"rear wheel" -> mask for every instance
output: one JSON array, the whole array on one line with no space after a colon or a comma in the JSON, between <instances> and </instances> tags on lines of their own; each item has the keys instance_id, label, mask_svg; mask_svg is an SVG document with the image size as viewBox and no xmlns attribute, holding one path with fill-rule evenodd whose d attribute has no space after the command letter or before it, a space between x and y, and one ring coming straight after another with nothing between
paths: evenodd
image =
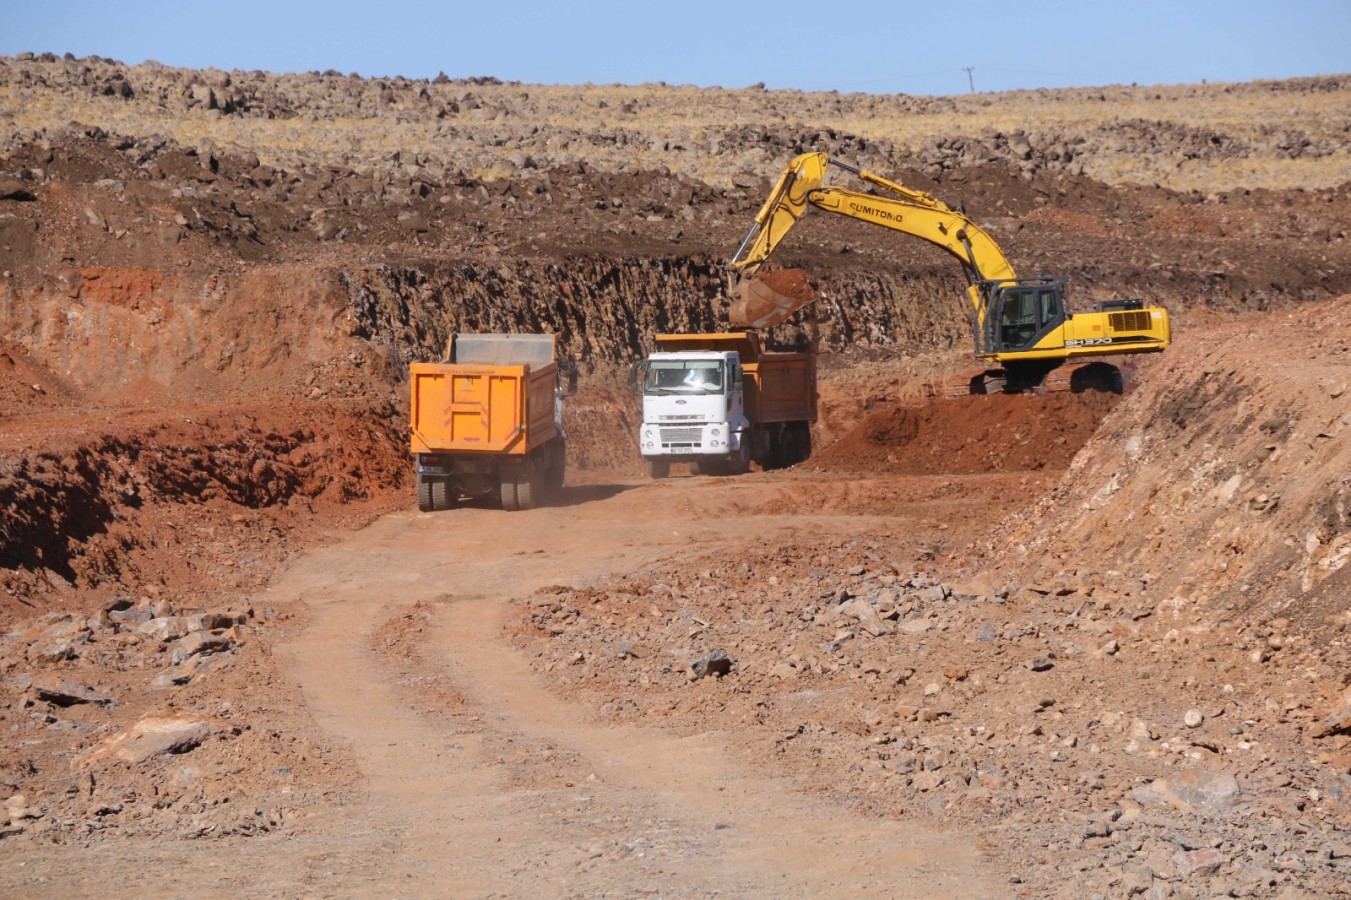
<instances>
[{"instance_id":1,"label":"rear wheel","mask_svg":"<svg viewBox=\"0 0 1351 900\"><path fill-rule=\"evenodd\" d=\"M565 447L560 441L546 474L547 491L555 493L562 489L565 478Z\"/></svg>"},{"instance_id":2,"label":"rear wheel","mask_svg":"<svg viewBox=\"0 0 1351 900\"><path fill-rule=\"evenodd\" d=\"M796 439L796 454L795 463L804 462L811 457L812 447L812 438L809 425L805 422L793 425Z\"/></svg>"},{"instance_id":3,"label":"rear wheel","mask_svg":"<svg viewBox=\"0 0 1351 900\"><path fill-rule=\"evenodd\" d=\"M516 479L509 473L503 473L500 482L499 493L501 505L504 510L513 511L518 510L517 499Z\"/></svg>"},{"instance_id":4,"label":"rear wheel","mask_svg":"<svg viewBox=\"0 0 1351 900\"><path fill-rule=\"evenodd\" d=\"M515 485L517 508L521 510L533 509L537 506L541 498L542 477L539 466L532 464L527 466L526 471L516 478Z\"/></svg>"},{"instance_id":5,"label":"rear wheel","mask_svg":"<svg viewBox=\"0 0 1351 900\"><path fill-rule=\"evenodd\" d=\"M796 424L791 424L785 427L783 442L783 463L785 467L792 466L804 461L810 455L810 433Z\"/></svg>"},{"instance_id":6,"label":"rear wheel","mask_svg":"<svg viewBox=\"0 0 1351 900\"><path fill-rule=\"evenodd\" d=\"M423 512L430 512L436 509L433 494L433 482L425 477L419 474L416 480L416 497L419 510Z\"/></svg>"},{"instance_id":7,"label":"rear wheel","mask_svg":"<svg viewBox=\"0 0 1351 900\"><path fill-rule=\"evenodd\" d=\"M647 466L650 477L654 479L663 479L669 477L671 464L669 460L663 459L651 458L647 460Z\"/></svg>"},{"instance_id":8,"label":"rear wheel","mask_svg":"<svg viewBox=\"0 0 1351 900\"><path fill-rule=\"evenodd\" d=\"M763 465L765 469L778 469L786 466L785 455L787 435L783 430L771 426L766 429L768 448L767 454L764 458Z\"/></svg>"},{"instance_id":9,"label":"rear wheel","mask_svg":"<svg viewBox=\"0 0 1351 900\"><path fill-rule=\"evenodd\" d=\"M539 500L539 486L535 481L534 473L528 472L516 479L516 509L534 509Z\"/></svg>"},{"instance_id":10,"label":"rear wheel","mask_svg":"<svg viewBox=\"0 0 1351 900\"><path fill-rule=\"evenodd\" d=\"M439 479L431 482L430 491L430 497L433 510L441 511L450 509L453 504L453 498L450 488L450 482Z\"/></svg>"}]
</instances>

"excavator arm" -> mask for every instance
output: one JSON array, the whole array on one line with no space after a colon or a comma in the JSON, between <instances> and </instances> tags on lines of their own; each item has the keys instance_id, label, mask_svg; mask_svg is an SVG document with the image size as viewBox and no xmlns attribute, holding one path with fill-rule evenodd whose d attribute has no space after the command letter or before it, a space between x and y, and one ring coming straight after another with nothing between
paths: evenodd
<instances>
[{"instance_id":1,"label":"excavator arm","mask_svg":"<svg viewBox=\"0 0 1351 900\"><path fill-rule=\"evenodd\" d=\"M983 317L984 290L980 282L1006 282L1017 278L1011 265L992 238L961 213L940 200L861 169L829 159L825 153L807 153L792 160L757 215L751 229L731 263L735 271L733 317L761 327L779 323L812 300L803 296L775 296L775 291L753 281L759 268L811 206L918 237L946 250L960 262L969 282L968 293L978 320ZM829 164L844 169L887 193L871 194L823 184Z\"/></svg>"}]
</instances>

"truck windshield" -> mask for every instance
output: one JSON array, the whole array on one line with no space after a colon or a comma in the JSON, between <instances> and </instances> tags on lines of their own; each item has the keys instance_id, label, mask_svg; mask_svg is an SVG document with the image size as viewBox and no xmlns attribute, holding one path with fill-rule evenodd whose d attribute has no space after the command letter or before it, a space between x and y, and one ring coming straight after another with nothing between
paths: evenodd
<instances>
[{"instance_id":1,"label":"truck windshield","mask_svg":"<svg viewBox=\"0 0 1351 900\"><path fill-rule=\"evenodd\" d=\"M721 363L715 360L655 360L650 362L647 368L644 391L649 394L682 393L720 393L723 388L723 369Z\"/></svg>"}]
</instances>

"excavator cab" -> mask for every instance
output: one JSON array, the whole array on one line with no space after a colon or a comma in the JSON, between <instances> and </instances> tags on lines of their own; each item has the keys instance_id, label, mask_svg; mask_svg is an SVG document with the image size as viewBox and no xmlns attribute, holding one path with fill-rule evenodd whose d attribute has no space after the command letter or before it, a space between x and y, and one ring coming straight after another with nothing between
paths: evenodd
<instances>
[{"instance_id":1,"label":"excavator cab","mask_svg":"<svg viewBox=\"0 0 1351 900\"><path fill-rule=\"evenodd\" d=\"M983 354L1016 352L1031 349L1049 332L1063 323L1067 315L1066 290L1068 280L1060 276L984 283L986 302Z\"/></svg>"}]
</instances>

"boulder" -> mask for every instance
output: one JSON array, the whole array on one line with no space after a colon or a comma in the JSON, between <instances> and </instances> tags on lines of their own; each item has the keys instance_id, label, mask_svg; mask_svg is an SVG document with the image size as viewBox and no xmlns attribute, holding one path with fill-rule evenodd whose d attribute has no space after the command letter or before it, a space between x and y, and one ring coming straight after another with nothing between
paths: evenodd
<instances>
[{"instance_id":1,"label":"boulder","mask_svg":"<svg viewBox=\"0 0 1351 900\"><path fill-rule=\"evenodd\" d=\"M223 723L199 717L152 713L143 717L131 727L112 736L82 761L86 766L110 758L134 765L164 755L185 753L195 748L210 737L228 729Z\"/></svg>"},{"instance_id":2,"label":"boulder","mask_svg":"<svg viewBox=\"0 0 1351 900\"><path fill-rule=\"evenodd\" d=\"M67 707L88 703L93 703L103 706L111 705L114 701L86 686L67 680L60 681L41 679L34 682L33 689L37 699L61 707Z\"/></svg>"},{"instance_id":3,"label":"boulder","mask_svg":"<svg viewBox=\"0 0 1351 900\"><path fill-rule=\"evenodd\" d=\"M698 680L709 675L720 677L730 673L732 666L732 661L721 651L713 651L694 661L690 668L690 674L691 680Z\"/></svg>"},{"instance_id":4,"label":"boulder","mask_svg":"<svg viewBox=\"0 0 1351 900\"><path fill-rule=\"evenodd\" d=\"M1174 776L1157 779L1147 786L1134 789L1130 794L1136 801L1146 805L1165 806L1175 809L1205 811L1215 813L1226 812L1231 809L1240 791L1237 779L1231 773L1205 769L1187 769Z\"/></svg>"},{"instance_id":5,"label":"boulder","mask_svg":"<svg viewBox=\"0 0 1351 900\"><path fill-rule=\"evenodd\" d=\"M890 628L872 605L862 598L854 598L843 603L837 608L837 612L857 618L861 628L873 636L878 636L888 632Z\"/></svg>"}]
</instances>

